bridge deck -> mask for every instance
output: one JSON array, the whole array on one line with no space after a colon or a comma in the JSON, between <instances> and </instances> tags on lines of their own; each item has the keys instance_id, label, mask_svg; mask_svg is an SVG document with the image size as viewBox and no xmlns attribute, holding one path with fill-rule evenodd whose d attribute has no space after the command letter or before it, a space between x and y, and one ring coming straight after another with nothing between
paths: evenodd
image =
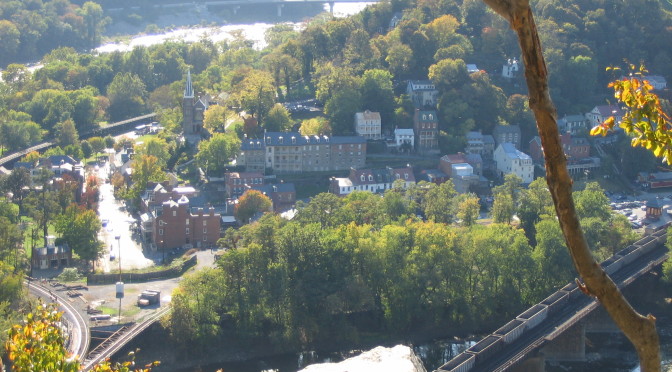
<instances>
[{"instance_id":1,"label":"bridge deck","mask_svg":"<svg viewBox=\"0 0 672 372\"><path fill-rule=\"evenodd\" d=\"M499 372L505 371L523 361L531 354L555 338L574 325L600 306L598 301L594 298L582 294L554 313L549 315L545 320L535 327L527 330L520 337L510 344L504 344L499 351L489 357L481 358L472 368L458 367L454 370L466 371ZM611 276L612 280L622 289L666 260L667 256L667 248L657 242L657 247L614 272ZM444 366L436 370L436 372L443 372L452 370Z\"/></svg>"}]
</instances>

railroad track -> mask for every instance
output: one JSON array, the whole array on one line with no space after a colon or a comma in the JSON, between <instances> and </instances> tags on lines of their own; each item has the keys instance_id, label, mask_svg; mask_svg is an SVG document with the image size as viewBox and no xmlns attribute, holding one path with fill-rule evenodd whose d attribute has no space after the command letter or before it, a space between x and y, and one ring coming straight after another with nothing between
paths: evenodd
<instances>
[{"instance_id":1,"label":"railroad track","mask_svg":"<svg viewBox=\"0 0 672 372\"><path fill-rule=\"evenodd\" d=\"M97 364L119 352L126 344L137 336L150 326L156 322L170 310L170 305L160 309L141 322L122 327L90 352L82 363L83 367L82 371L88 371Z\"/></svg>"}]
</instances>

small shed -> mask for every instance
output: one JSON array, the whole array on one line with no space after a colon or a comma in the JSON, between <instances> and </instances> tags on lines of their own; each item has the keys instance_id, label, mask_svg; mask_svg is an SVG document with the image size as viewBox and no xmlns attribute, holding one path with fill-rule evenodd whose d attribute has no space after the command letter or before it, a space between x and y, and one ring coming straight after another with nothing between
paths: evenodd
<instances>
[{"instance_id":1,"label":"small shed","mask_svg":"<svg viewBox=\"0 0 672 372\"><path fill-rule=\"evenodd\" d=\"M660 217L662 213L662 205L660 201L656 198L651 198L653 199L648 200L646 204L646 218L649 219L654 220L658 220Z\"/></svg>"}]
</instances>

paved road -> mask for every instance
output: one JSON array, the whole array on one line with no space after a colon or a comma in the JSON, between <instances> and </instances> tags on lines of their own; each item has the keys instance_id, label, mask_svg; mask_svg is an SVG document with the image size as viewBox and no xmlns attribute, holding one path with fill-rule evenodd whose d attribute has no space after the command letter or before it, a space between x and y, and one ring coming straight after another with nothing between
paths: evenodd
<instances>
[{"instance_id":1,"label":"paved road","mask_svg":"<svg viewBox=\"0 0 672 372\"><path fill-rule=\"evenodd\" d=\"M139 269L151 266L155 263L144 255L139 237L132 235L129 226L135 221L128 211L122 201L115 200L113 193L113 186L109 183L103 183L100 187L99 216L103 222L107 221L106 225L101 230L99 234L99 239L105 243L105 256L100 260L99 264L105 273L117 271L121 260L121 270ZM109 172L109 164L107 164L98 170L98 174L101 180L105 180L108 176Z\"/></svg>"}]
</instances>

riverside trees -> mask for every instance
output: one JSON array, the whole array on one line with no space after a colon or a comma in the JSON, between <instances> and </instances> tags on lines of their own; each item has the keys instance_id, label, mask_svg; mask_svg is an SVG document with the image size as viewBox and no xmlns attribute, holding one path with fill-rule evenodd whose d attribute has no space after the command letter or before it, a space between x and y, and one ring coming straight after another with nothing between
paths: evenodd
<instances>
[{"instance_id":1,"label":"riverside trees","mask_svg":"<svg viewBox=\"0 0 672 372\"><path fill-rule=\"evenodd\" d=\"M276 351L285 351L304 346L350 344L357 341L365 332L374 332L381 340L415 331L428 332L437 329L451 329L457 332L485 331L546 296L554 288L575 277L561 231L554 217L541 211L534 232L534 245L530 244L525 231L512 224L455 224L455 209L469 199L434 184L423 183L407 190L397 189L388 191L383 197L367 192L355 192L343 198L327 193L317 195L308 204L301 204L294 220L288 221L270 213L238 230L237 243L228 238L221 243L229 250L218 260L218 268L203 274L197 273L180 288L180 302L174 303L175 323L168 322L177 339L208 340L224 336L222 329L210 328L201 337L196 329L187 330L183 325L192 324L211 313L240 339L249 342L269 339ZM551 204L550 193L535 192L540 210ZM595 231L596 247L610 243L610 235ZM604 203L592 205L593 197L577 197L586 202L585 206L603 211ZM421 221L416 213L434 216L434 221ZM359 317L366 317L368 329L354 320ZM449 208L449 217L431 211ZM599 192L594 184L582 193ZM390 209L396 213L397 218L391 218ZM630 235L621 244L629 244ZM525 200L529 197L518 191Z\"/></svg>"}]
</instances>

